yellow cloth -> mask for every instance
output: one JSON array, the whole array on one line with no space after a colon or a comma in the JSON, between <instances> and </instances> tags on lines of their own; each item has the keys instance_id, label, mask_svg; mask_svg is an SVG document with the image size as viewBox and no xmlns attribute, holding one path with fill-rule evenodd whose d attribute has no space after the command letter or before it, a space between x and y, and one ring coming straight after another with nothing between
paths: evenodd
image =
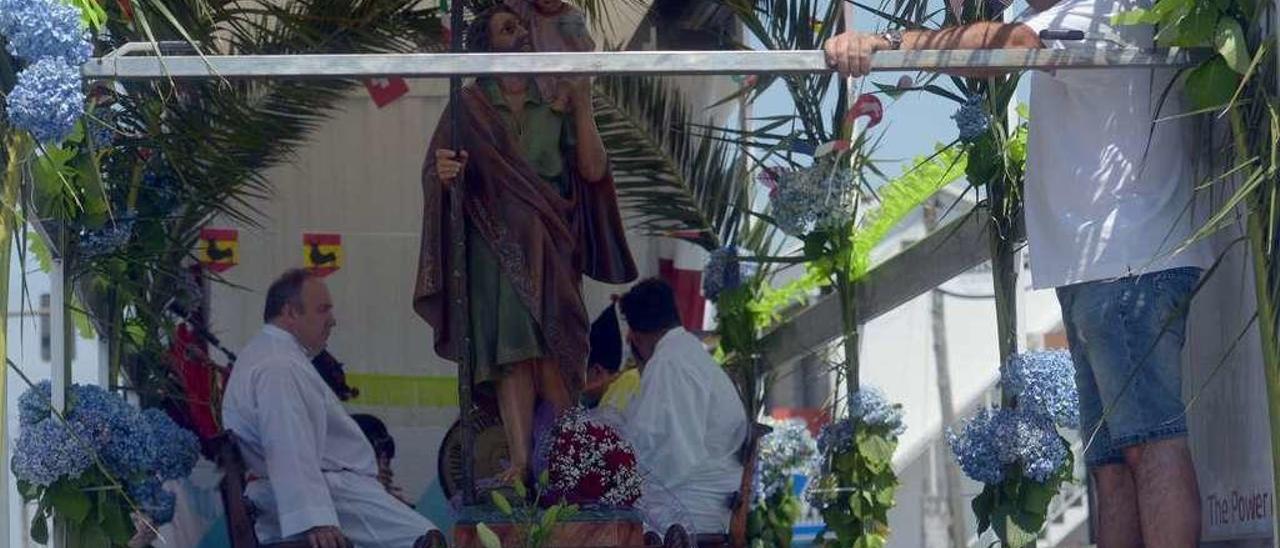
<instances>
[{"instance_id":1,"label":"yellow cloth","mask_svg":"<svg viewBox=\"0 0 1280 548\"><path fill-rule=\"evenodd\" d=\"M638 369L634 368L627 370L618 376L609 386L598 405L611 407L620 412L625 412L629 404L640 389L641 381Z\"/></svg>"}]
</instances>

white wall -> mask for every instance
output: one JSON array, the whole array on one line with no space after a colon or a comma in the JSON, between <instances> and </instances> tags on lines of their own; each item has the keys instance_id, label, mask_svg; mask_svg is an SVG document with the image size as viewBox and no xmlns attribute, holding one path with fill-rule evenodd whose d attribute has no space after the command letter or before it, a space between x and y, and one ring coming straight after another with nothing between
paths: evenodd
<instances>
[{"instance_id":1,"label":"white wall","mask_svg":"<svg viewBox=\"0 0 1280 548\"><path fill-rule=\"evenodd\" d=\"M33 256L27 254L28 264L22 265L15 251L10 261L11 275L8 297L7 357L14 362L34 384L51 377L50 362L43 359L41 354L40 295L49 293L50 283L49 277L39 269ZM13 445L19 433L17 398L27 390L27 384L10 369L5 368L6 436L3 466L8 470L12 455ZM72 381L79 383L96 383L98 359L96 340L82 338L77 335L75 339L75 358L72 365ZM29 522L11 474L7 491L9 506L9 547L35 545L29 541L26 532ZM22 272L26 272L26 295L23 294Z\"/></svg>"}]
</instances>

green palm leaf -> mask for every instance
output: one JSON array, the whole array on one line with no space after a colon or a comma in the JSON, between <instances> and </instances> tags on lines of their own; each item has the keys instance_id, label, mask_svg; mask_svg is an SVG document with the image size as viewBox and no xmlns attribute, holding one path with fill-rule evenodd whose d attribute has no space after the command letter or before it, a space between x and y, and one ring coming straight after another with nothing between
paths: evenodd
<instances>
[{"instance_id":1,"label":"green palm leaf","mask_svg":"<svg viewBox=\"0 0 1280 548\"><path fill-rule=\"evenodd\" d=\"M692 132L691 109L678 90L666 80L640 77L609 77L598 79L595 105L597 124L611 159L620 202L633 225L650 234L678 237L710 249L734 241L745 224L745 215L750 208L749 181L739 148L725 140Z\"/></svg>"}]
</instances>

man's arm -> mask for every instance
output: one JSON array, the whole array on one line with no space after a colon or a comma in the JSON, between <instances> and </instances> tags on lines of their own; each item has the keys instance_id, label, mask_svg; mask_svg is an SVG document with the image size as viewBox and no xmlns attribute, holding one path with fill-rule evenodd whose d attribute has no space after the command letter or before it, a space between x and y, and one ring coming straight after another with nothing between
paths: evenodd
<instances>
[{"instance_id":1,"label":"man's arm","mask_svg":"<svg viewBox=\"0 0 1280 548\"><path fill-rule=\"evenodd\" d=\"M572 122L576 137L577 170L580 176L588 182L596 182L604 178L608 170L607 154L595 122L592 101L592 86L589 78L582 78L574 81L572 100Z\"/></svg>"},{"instance_id":2,"label":"man's arm","mask_svg":"<svg viewBox=\"0 0 1280 548\"><path fill-rule=\"evenodd\" d=\"M336 532L337 514L322 471L320 455L326 417L323 404L303 386L293 369L296 363L283 366L265 367L258 372L255 388L267 476L274 494L282 535L286 537L318 529L330 529Z\"/></svg>"},{"instance_id":3,"label":"man's arm","mask_svg":"<svg viewBox=\"0 0 1280 548\"><path fill-rule=\"evenodd\" d=\"M936 31L924 30L904 31L900 50L914 50L1037 49L1044 46L1032 27L1019 23L980 22ZM844 33L829 40L824 47L828 63L842 74L858 77L864 76L870 72L873 56L876 51L891 50L893 45L881 35L853 31ZM972 69L946 72L959 76L974 77L996 76L1008 71Z\"/></svg>"}]
</instances>

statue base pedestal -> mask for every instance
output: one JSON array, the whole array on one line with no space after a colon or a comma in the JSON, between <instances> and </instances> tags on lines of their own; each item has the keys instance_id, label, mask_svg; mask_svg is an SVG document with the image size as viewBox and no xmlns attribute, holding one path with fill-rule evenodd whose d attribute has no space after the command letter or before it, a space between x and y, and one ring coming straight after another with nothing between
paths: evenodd
<instances>
[{"instance_id":1,"label":"statue base pedestal","mask_svg":"<svg viewBox=\"0 0 1280 548\"><path fill-rule=\"evenodd\" d=\"M553 548L595 547L604 548L645 547L643 520L638 512L627 510L583 510L570 519L558 521L546 547ZM481 507L465 509L454 527L454 547L459 548L484 548L477 531L477 525L482 523L496 534L504 546L520 546L528 528L527 524L514 522L493 508Z\"/></svg>"}]
</instances>

